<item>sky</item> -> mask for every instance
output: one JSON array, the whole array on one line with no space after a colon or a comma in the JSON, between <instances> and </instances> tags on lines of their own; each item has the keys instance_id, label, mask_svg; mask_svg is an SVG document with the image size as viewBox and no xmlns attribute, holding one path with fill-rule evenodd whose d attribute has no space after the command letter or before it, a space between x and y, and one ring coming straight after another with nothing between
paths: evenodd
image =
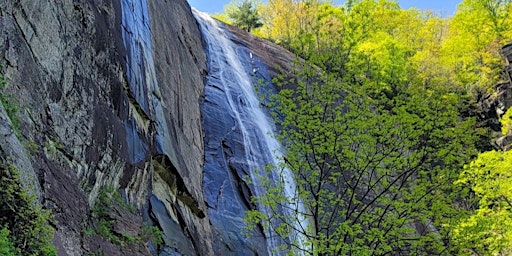
<instances>
[{"instance_id":1,"label":"sky","mask_svg":"<svg viewBox=\"0 0 512 256\"><path fill-rule=\"evenodd\" d=\"M439 14L445 17L447 16L451 16L455 13L456 7L462 0L398 0L399 4L403 9L407 9L413 7L424 10L428 9L432 10L437 14ZM223 6L232 0L188 0L189 4L199 10L204 12L211 13L216 13L223 12ZM343 0L339 0L334 2L342 4Z\"/></svg>"}]
</instances>

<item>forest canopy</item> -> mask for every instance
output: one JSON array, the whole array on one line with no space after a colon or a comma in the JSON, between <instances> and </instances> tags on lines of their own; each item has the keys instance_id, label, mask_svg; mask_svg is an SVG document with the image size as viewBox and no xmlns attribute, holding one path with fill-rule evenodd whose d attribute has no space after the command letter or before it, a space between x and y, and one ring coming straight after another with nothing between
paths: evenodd
<instances>
[{"instance_id":1,"label":"forest canopy","mask_svg":"<svg viewBox=\"0 0 512 256\"><path fill-rule=\"evenodd\" d=\"M233 2L226 7L226 14L217 14L217 18L235 24L243 3L250 4L259 15L260 26L251 29L252 33L284 46L303 60L296 62L294 70L274 80L279 92L271 97L270 107L281 130L278 136L286 149L281 165L268 168L292 171L295 181L264 182L268 190L267 194L253 199L273 214L268 216L257 210L249 211L246 218L249 228L261 224L282 238L283 246L275 249L295 254L322 255L504 255L512 253L512 201L511 156L506 147L489 151L491 136L499 136L500 132L493 132L482 121L480 100L484 97L495 97L495 85L510 82L510 77L504 72L505 64L500 48L512 41L512 2L508 0L462 0L453 17L442 17L431 11L401 8L396 0L350 0L337 7L330 1L270 0L265 3L247 0ZM510 134L510 111L502 117L504 135ZM281 190L294 185L296 193L292 196L283 196Z\"/></svg>"}]
</instances>

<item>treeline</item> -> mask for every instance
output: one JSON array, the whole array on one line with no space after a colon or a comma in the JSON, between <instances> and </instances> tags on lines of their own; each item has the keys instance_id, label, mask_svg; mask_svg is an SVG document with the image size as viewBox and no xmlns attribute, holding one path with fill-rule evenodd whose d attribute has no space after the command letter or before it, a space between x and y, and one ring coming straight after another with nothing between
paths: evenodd
<instances>
[{"instance_id":1,"label":"treeline","mask_svg":"<svg viewBox=\"0 0 512 256\"><path fill-rule=\"evenodd\" d=\"M478 97L493 92L495 84L507 78L502 75L504 64L500 51L502 46L512 41L512 3L508 0L463 0L453 17L444 17L432 12L401 8L396 1L374 0L349 0L341 7L325 1L270 0L264 3L246 1L244 11L261 18L243 28L286 47L304 59L291 72L274 81L277 86L295 84L294 90L282 88L273 97L272 108L281 132L279 136L286 149L282 166L270 167L291 171L297 178L293 184L283 178L276 184L268 181L268 195L254 199L275 213L269 217L256 210L248 213L247 221L250 227L260 223L282 238L283 246L279 250L310 255L503 255L512 253L512 183L510 171L512 156L509 152L498 151L482 152L488 131L477 121ZM215 17L241 25L240 2L234 2L226 7L226 14ZM295 184L295 196L283 196L281 190Z\"/></svg>"},{"instance_id":2,"label":"treeline","mask_svg":"<svg viewBox=\"0 0 512 256\"><path fill-rule=\"evenodd\" d=\"M225 6L225 13L212 15L227 23L243 26L257 36L268 39L289 48L302 57L308 58L312 51L327 51L333 55L342 54L341 57L353 51L366 51L377 50L375 42L390 39L394 40L412 53L410 60L417 64L425 77L440 77L439 72L447 72L442 75L452 83L470 90L482 88L490 88L500 79L499 74L503 64L499 49L505 44L509 43L512 37L510 13L510 0L469 0L461 1L454 16L444 18L432 11L421 11L417 9L401 9L396 1L360 0L349 0L342 6L334 6L331 1L311 0L271 0L264 3L258 1L235 0ZM253 15L240 15L240 13L255 13L260 19L256 20Z\"/></svg>"}]
</instances>

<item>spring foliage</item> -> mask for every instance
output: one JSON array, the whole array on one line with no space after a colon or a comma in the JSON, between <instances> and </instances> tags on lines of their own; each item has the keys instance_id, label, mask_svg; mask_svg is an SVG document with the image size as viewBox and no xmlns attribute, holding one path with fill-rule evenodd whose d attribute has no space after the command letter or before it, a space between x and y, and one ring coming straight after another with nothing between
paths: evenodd
<instances>
[{"instance_id":1,"label":"spring foliage","mask_svg":"<svg viewBox=\"0 0 512 256\"><path fill-rule=\"evenodd\" d=\"M454 236L460 243L465 245L465 253L469 255L473 254L486 255L506 255L512 253L512 176L510 171L512 168L512 151L497 151L496 150L480 153L477 158L465 166L464 170L455 184L460 186L461 190L465 190L475 207L471 214L460 221L454 230ZM512 107L505 114L501 121L504 135L510 135L511 128L510 123L510 118Z\"/></svg>"},{"instance_id":2,"label":"spring foliage","mask_svg":"<svg viewBox=\"0 0 512 256\"><path fill-rule=\"evenodd\" d=\"M511 1L463 0L454 17L442 18L431 12L414 9L402 10L396 1L374 0L348 1L340 8L327 1L270 0L261 7L263 25L258 34L283 45L302 57L304 61L298 61L293 71L277 79L275 83L280 89L272 98L270 106L281 132L278 136L286 150L281 166L269 166L270 169L293 172L295 178L293 182L285 178L274 181L263 179L259 185L266 187L268 194L254 199L263 209L248 212L246 220L250 228L262 224L269 233L280 236L282 245L278 250L309 255L374 255L397 254L411 255L506 254L511 252L512 237L510 224L510 189L512 185L507 173L511 161L509 152L483 152L472 162L477 153L477 142L484 132L469 113L478 92L488 92L499 79L503 64L499 51L501 46L512 39ZM284 197L282 191L291 187L296 194Z\"/></svg>"},{"instance_id":3,"label":"spring foliage","mask_svg":"<svg viewBox=\"0 0 512 256\"><path fill-rule=\"evenodd\" d=\"M512 177L510 171L512 167L512 151L500 152L502 151L490 151L479 154L478 158L467 165L457 183L464 187L469 186L477 202L478 206L470 216L462 220L454 231L455 237L466 246L465 252L469 255L473 253L480 255L506 255L512 253Z\"/></svg>"}]
</instances>

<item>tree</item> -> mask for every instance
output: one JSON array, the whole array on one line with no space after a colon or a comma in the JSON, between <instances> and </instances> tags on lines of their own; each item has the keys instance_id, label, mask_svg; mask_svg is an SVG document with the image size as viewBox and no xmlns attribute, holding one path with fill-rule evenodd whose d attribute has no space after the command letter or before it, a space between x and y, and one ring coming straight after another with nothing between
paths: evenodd
<instances>
[{"instance_id":1,"label":"tree","mask_svg":"<svg viewBox=\"0 0 512 256\"><path fill-rule=\"evenodd\" d=\"M493 151L484 152L479 154L478 157L465 167L459 178L455 183L460 189L466 193L466 208L470 208L472 211L470 215L461 219L454 229L454 237L463 249L466 254L489 255L507 255L512 253L512 177L509 172L512 168L512 151ZM510 116L512 112L512 108L509 108L501 121L503 135L510 134L511 128Z\"/></svg>"},{"instance_id":2,"label":"tree","mask_svg":"<svg viewBox=\"0 0 512 256\"><path fill-rule=\"evenodd\" d=\"M56 250L52 243L54 230L48 223L51 217L50 213L42 208L33 195L28 194L24 189L21 184L18 171L12 165L8 166L0 163L0 231L5 229L9 231L9 241L16 247L15 251L19 251L24 255L41 255L48 256L57 254ZM3 236L6 234L4 230Z\"/></svg>"},{"instance_id":3,"label":"tree","mask_svg":"<svg viewBox=\"0 0 512 256\"><path fill-rule=\"evenodd\" d=\"M317 38L309 37L315 33L320 33L318 17L321 7L331 7L338 10L326 2L330 1L322 0L269 0L267 5L264 5L261 9L263 25L260 35L288 48L293 48L295 43L305 40L314 40ZM294 46L303 46L299 44Z\"/></svg>"},{"instance_id":4,"label":"tree","mask_svg":"<svg viewBox=\"0 0 512 256\"><path fill-rule=\"evenodd\" d=\"M388 63L387 59L399 60L407 54L389 40L374 51L387 56L369 60L379 62L368 65L376 68L355 84L347 84L328 75L319 76L317 67L301 66L294 75L296 87L292 90L284 89L274 98L278 125L282 128L279 138L286 147L283 165L275 168L280 168L284 174L290 169L296 179L290 183L290 177L283 177L275 184L266 181L268 194L256 199L273 213L269 216L253 211L248 216L249 223L261 222L285 240L290 251L304 250L308 255L382 255L392 253L415 254L441 254L450 250L449 230L443 229L443 225L451 222L458 214L451 206L455 199L450 195L451 184L457 177L457 171L473 152L474 136L464 132L473 126L473 119L461 120L458 114L458 99L456 95L440 88L429 89L410 84L412 79L393 73L393 63ZM294 195L283 195L282 190L293 185Z\"/></svg>"},{"instance_id":5,"label":"tree","mask_svg":"<svg viewBox=\"0 0 512 256\"><path fill-rule=\"evenodd\" d=\"M281 166L268 167L280 170L284 174L277 182L263 181L268 193L255 199L273 214L266 215L259 211L250 211L247 217L249 224L261 223L283 239L285 250L313 255L382 255L389 254L422 255L457 254L459 249L452 236L454 224L465 214L455 203L462 195L452 187L463 165L476 155L475 142L480 132L475 126L475 119L461 116L465 91L450 85L449 80L442 79L443 72L430 72L437 77L426 79L421 73L425 59L416 53L423 51L434 54L443 35L433 38L420 34L430 28L444 28L424 21L435 21L429 17L422 17L418 11L401 11L396 2L364 0L356 3L339 16L344 28L339 41L331 41L328 45L320 44L315 47L305 47L307 60L299 63L290 75L276 80L277 85L284 85L274 97L271 106L280 130L279 139L284 143L285 151Z\"/></svg>"},{"instance_id":6,"label":"tree","mask_svg":"<svg viewBox=\"0 0 512 256\"><path fill-rule=\"evenodd\" d=\"M262 28L263 37L267 38L279 44L283 44L288 47L292 39L297 35L299 22L297 17L298 11L297 12L298 6L293 0L269 0L267 5L262 8L262 18L264 25Z\"/></svg>"},{"instance_id":7,"label":"tree","mask_svg":"<svg viewBox=\"0 0 512 256\"><path fill-rule=\"evenodd\" d=\"M2 228L4 229L0 229L0 255L7 256L12 256L19 255L19 252L14 246L10 240L9 235L9 230L6 228Z\"/></svg>"},{"instance_id":8,"label":"tree","mask_svg":"<svg viewBox=\"0 0 512 256\"><path fill-rule=\"evenodd\" d=\"M453 73L457 76L457 82L459 86L463 86L469 89L476 89L489 92L500 78L502 59L500 55L501 46L508 42L512 36L512 25L510 15L512 12L512 4L510 0L465 0L460 4L456 13L451 22L446 40L442 43L442 63L451 68Z\"/></svg>"},{"instance_id":9,"label":"tree","mask_svg":"<svg viewBox=\"0 0 512 256\"><path fill-rule=\"evenodd\" d=\"M474 200L477 207L470 216L461 220L454 230L455 237L467 254L488 255L509 255L512 251L512 179L510 172L512 165L512 151L500 152L502 151L490 151L479 154L478 158L465 167L465 169L457 183L463 187L470 195L474 195Z\"/></svg>"},{"instance_id":10,"label":"tree","mask_svg":"<svg viewBox=\"0 0 512 256\"><path fill-rule=\"evenodd\" d=\"M259 14L256 8L254 3L248 0L245 0L239 4L236 9L228 13L228 17L233 21L232 24L236 26L249 32L254 29L262 26L261 19Z\"/></svg>"}]
</instances>

